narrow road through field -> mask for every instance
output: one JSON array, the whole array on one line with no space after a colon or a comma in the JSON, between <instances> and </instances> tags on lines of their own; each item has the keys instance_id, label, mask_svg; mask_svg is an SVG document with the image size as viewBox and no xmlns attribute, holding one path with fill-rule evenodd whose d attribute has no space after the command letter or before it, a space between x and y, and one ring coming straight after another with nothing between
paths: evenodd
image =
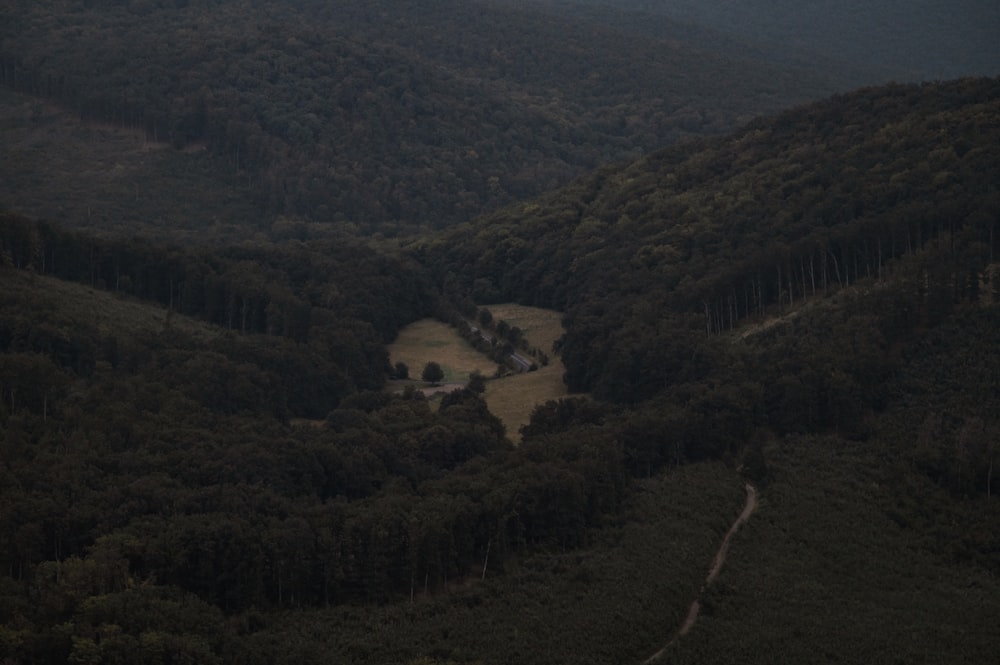
<instances>
[{"instance_id":1,"label":"narrow road through field","mask_svg":"<svg viewBox=\"0 0 1000 665\"><path fill-rule=\"evenodd\" d=\"M697 619L700 609L700 598L705 589L714 581L724 564L732 538L739 528L747 521L757 505L757 495L756 488L748 482L746 488L746 502L743 510L728 530L714 558L704 585L700 589L698 597L692 602L685 620L665 646L642 663L647 665L660 659L665 651L681 637L689 632Z\"/></svg>"},{"instance_id":2,"label":"narrow road through field","mask_svg":"<svg viewBox=\"0 0 1000 665\"><path fill-rule=\"evenodd\" d=\"M526 372L531 371L532 361L519 354L513 350L508 356L512 359L515 364L519 367L521 372ZM467 319L466 321L473 333L478 333L483 340L491 344L497 337L489 335L484 331L473 324L475 323Z\"/></svg>"}]
</instances>

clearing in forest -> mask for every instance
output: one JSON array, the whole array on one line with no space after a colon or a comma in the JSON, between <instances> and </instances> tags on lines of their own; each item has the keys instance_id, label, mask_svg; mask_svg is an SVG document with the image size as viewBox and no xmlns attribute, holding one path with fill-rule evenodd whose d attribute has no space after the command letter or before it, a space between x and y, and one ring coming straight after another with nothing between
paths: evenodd
<instances>
[{"instance_id":1,"label":"clearing in forest","mask_svg":"<svg viewBox=\"0 0 1000 665\"><path fill-rule=\"evenodd\" d=\"M553 344L564 334L562 323L562 314L554 310L531 307L515 304L501 304L484 307L490 311L494 321L506 321L510 326L519 328L532 346L552 357Z\"/></svg>"},{"instance_id":2,"label":"clearing in forest","mask_svg":"<svg viewBox=\"0 0 1000 665\"><path fill-rule=\"evenodd\" d=\"M519 428L529 422L530 416L536 405L566 396L567 392L562 377L565 370L559 357L552 354L552 343L562 335L561 314L556 311L511 304L488 306L494 321L504 320L510 325L520 328L529 344L548 355L551 362L536 371L510 375L495 380L496 365L485 356L479 353L449 325L432 319L424 319L404 328L395 342L389 345L390 363L404 362L408 367L411 380L419 381L424 366L431 361L439 363L444 371L446 389L458 387L465 384L470 373L477 369L488 379L485 399L490 409L506 426L508 436L515 442L520 440Z\"/></svg>"},{"instance_id":3,"label":"clearing in forest","mask_svg":"<svg viewBox=\"0 0 1000 665\"><path fill-rule=\"evenodd\" d=\"M401 330L396 340L388 347L391 365L400 362L407 364L410 379L419 382L422 370L428 362L437 362L444 372L443 384L465 384L471 372L478 370L488 378L495 373L496 365L477 351L452 328L448 324L432 319L423 319L407 326Z\"/></svg>"}]
</instances>

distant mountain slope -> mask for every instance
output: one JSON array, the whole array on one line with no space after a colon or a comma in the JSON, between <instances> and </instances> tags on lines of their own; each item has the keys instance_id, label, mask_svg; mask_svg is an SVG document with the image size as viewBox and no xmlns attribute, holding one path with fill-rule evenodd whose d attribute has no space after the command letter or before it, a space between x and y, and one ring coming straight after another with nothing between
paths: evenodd
<instances>
[{"instance_id":1,"label":"distant mountain slope","mask_svg":"<svg viewBox=\"0 0 1000 665\"><path fill-rule=\"evenodd\" d=\"M257 203L269 213L360 224L365 230L393 231L420 226L443 226L539 193L601 164L638 155L683 138L728 130L752 117L849 87L854 80L829 66L809 67L772 63L750 52L705 40L663 20L666 35L638 34L605 15L576 15L510 3L462 2L291 2L280 0L168 3L59 0L51 3L14 2L0 9L0 79L7 86L54 100L83 117L141 129L151 138L178 146L204 145L227 160L228 168L245 175Z\"/></svg>"},{"instance_id":2,"label":"distant mountain slope","mask_svg":"<svg viewBox=\"0 0 1000 665\"><path fill-rule=\"evenodd\" d=\"M743 40L775 44L791 50L804 49L866 67L879 68L900 80L944 79L975 75L995 76L1000 72L1000 4L989 0L885 0L874 2L851 0L844 2L773 0L633 0L591 0L586 3L636 9L692 22L730 34Z\"/></svg>"}]
</instances>

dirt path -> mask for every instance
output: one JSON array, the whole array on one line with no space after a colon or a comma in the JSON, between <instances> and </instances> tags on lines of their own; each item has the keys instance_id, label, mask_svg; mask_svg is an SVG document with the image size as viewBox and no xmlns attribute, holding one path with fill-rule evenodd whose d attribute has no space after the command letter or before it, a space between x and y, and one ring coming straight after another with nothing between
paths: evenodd
<instances>
[{"instance_id":1,"label":"dirt path","mask_svg":"<svg viewBox=\"0 0 1000 665\"><path fill-rule=\"evenodd\" d=\"M714 558L704 585L700 589L698 597L694 600L684 621L673 636L664 647L642 663L647 665L660 659L665 651L681 637L689 632L695 623L700 611L700 596L715 579L720 571L725 561L732 538L739 528L747 521L757 505L757 489L747 482L746 487L747 496L744 509L728 530Z\"/></svg>"}]
</instances>

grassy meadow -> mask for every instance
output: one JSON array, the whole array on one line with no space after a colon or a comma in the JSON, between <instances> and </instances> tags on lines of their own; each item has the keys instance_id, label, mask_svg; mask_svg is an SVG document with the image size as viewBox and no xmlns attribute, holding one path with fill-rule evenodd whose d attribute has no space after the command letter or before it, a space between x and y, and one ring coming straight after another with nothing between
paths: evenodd
<instances>
[{"instance_id":1,"label":"grassy meadow","mask_svg":"<svg viewBox=\"0 0 1000 665\"><path fill-rule=\"evenodd\" d=\"M492 376L496 369L495 364L477 351L447 324L433 319L424 319L413 323L401 330L397 338L388 348L392 365L402 361L408 366L410 379L419 382L422 370L428 362L438 362L444 373L443 384L466 384L471 372L478 370L487 377Z\"/></svg>"},{"instance_id":2,"label":"grassy meadow","mask_svg":"<svg viewBox=\"0 0 1000 665\"><path fill-rule=\"evenodd\" d=\"M559 357L551 353L553 343L562 335L561 314L555 311L513 304L489 306L495 320L505 320L509 325L520 327L529 344L550 355L550 363L536 371L493 379L496 369L495 364L477 351L447 324L431 319L424 319L404 328L389 349L391 363L403 362L408 366L411 380L419 381L423 367L430 361L438 362L444 371L444 384L464 384L472 371L478 370L488 378L485 397L490 409L506 425L508 436L515 441L520 441L519 427L528 423L535 405L567 395L562 377L565 370Z\"/></svg>"},{"instance_id":3,"label":"grassy meadow","mask_svg":"<svg viewBox=\"0 0 1000 665\"><path fill-rule=\"evenodd\" d=\"M513 303L492 305L485 308L490 311L495 321L505 320L509 325L519 327L531 345L545 353L551 355L554 342L563 335L562 314L554 310L526 306Z\"/></svg>"},{"instance_id":4,"label":"grassy meadow","mask_svg":"<svg viewBox=\"0 0 1000 665\"><path fill-rule=\"evenodd\" d=\"M566 387L562 380L564 370L557 358L549 365L529 373L510 375L500 379L488 381L485 396L490 411L499 417L507 428L508 437L515 442L520 441L519 428L528 423L535 406L550 400L558 399L567 395Z\"/></svg>"}]
</instances>

